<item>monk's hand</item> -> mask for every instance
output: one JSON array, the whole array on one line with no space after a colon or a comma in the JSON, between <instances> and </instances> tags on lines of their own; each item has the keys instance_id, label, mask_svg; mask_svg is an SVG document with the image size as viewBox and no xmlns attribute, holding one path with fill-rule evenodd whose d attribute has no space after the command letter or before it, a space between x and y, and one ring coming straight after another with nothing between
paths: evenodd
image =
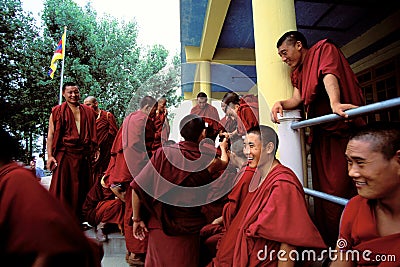
<instances>
[{"instance_id":1,"label":"monk's hand","mask_svg":"<svg viewBox=\"0 0 400 267\"><path fill-rule=\"evenodd\" d=\"M271 119L274 123L278 123L279 124L280 122L278 118L278 114L280 114L280 116L283 116L283 108L282 103L281 101L277 101L273 106L271 110Z\"/></svg>"},{"instance_id":2,"label":"monk's hand","mask_svg":"<svg viewBox=\"0 0 400 267\"><path fill-rule=\"evenodd\" d=\"M342 117L347 118L348 118L348 114L345 113L345 111L350 109L357 108L358 106L350 104L346 104L336 103L337 104L332 104L331 106L333 113L334 113Z\"/></svg>"},{"instance_id":3,"label":"monk's hand","mask_svg":"<svg viewBox=\"0 0 400 267\"><path fill-rule=\"evenodd\" d=\"M228 138L226 137L225 136L220 144L219 144L221 149L224 149L226 152L228 149L228 140L227 142Z\"/></svg>"},{"instance_id":4,"label":"monk's hand","mask_svg":"<svg viewBox=\"0 0 400 267\"><path fill-rule=\"evenodd\" d=\"M213 221L211 224L217 224L222 225L223 221L223 217L221 216L219 217L214 220Z\"/></svg>"},{"instance_id":5,"label":"monk's hand","mask_svg":"<svg viewBox=\"0 0 400 267\"><path fill-rule=\"evenodd\" d=\"M147 227L146 227L144 222L141 219L140 221L134 220L133 225L133 235L136 239L143 240L144 240L145 236L148 231Z\"/></svg>"},{"instance_id":6,"label":"monk's hand","mask_svg":"<svg viewBox=\"0 0 400 267\"><path fill-rule=\"evenodd\" d=\"M58 166L57 163L56 159L53 157L49 157L47 161L47 162L46 166L49 171L52 171Z\"/></svg>"}]
</instances>

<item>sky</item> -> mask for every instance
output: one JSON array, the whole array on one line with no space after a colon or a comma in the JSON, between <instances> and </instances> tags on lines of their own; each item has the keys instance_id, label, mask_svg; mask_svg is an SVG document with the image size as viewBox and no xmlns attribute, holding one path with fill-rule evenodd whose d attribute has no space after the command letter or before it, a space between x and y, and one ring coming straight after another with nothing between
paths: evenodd
<instances>
[{"instance_id":1,"label":"sky","mask_svg":"<svg viewBox=\"0 0 400 267\"><path fill-rule=\"evenodd\" d=\"M147 45L162 44L173 54L180 53L180 27L179 0L111 0L92 0L92 7L97 11L98 15L108 14L114 17L126 20L132 20L134 17L138 26L138 43L147 46ZM22 0L24 10L31 11L35 16L43 10L43 0ZM84 6L88 0L73 0L81 6Z\"/></svg>"}]
</instances>

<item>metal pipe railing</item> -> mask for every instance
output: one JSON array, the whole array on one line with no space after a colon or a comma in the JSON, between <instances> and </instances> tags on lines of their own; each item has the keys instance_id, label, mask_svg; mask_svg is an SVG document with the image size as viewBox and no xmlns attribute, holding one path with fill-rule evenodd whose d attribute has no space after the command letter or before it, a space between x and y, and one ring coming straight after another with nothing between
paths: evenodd
<instances>
[{"instance_id":1,"label":"metal pipe railing","mask_svg":"<svg viewBox=\"0 0 400 267\"><path fill-rule=\"evenodd\" d=\"M400 107L400 97L395 98L376 103L371 104L359 107L345 111L349 118L352 117L364 115L378 111L389 109L396 107ZM329 122L345 119L347 119L340 116L336 114L330 114L310 119L298 122L294 122L290 125L293 130L324 123Z\"/></svg>"},{"instance_id":2,"label":"metal pipe railing","mask_svg":"<svg viewBox=\"0 0 400 267\"><path fill-rule=\"evenodd\" d=\"M331 202L339 204L344 206L346 205L348 201L347 199L335 196L325 193L307 188L303 187L305 194L327 200Z\"/></svg>"}]
</instances>

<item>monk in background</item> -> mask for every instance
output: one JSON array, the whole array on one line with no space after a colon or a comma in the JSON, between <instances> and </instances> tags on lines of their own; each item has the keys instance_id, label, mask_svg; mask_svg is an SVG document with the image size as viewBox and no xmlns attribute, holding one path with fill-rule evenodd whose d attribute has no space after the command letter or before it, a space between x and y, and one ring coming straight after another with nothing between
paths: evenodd
<instances>
[{"instance_id":1,"label":"monk in background","mask_svg":"<svg viewBox=\"0 0 400 267\"><path fill-rule=\"evenodd\" d=\"M220 120L219 115L217 109L213 106L207 103L208 99L207 94L203 92L199 92L197 96L197 105L196 105L191 109L190 114L195 114L203 118L203 119L207 125L207 133L206 138L207 138L211 139L214 143L219 131L219 122Z\"/></svg>"},{"instance_id":2,"label":"monk in background","mask_svg":"<svg viewBox=\"0 0 400 267\"><path fill-rule=\"evenodd\" d=\"M101 184L100 178L96 183L89 192L83 205L83 216L86 221L91 225L95 226L96 238L99 242L106 242L108 239L105 228L113 224L117 225L120 230L122 231L125 205L124 204L125 199L117 197L110 188L104 188ZM123 192L118 192L121 193L123 196Z\"/></svg>"},{"instance_id":3,"label":"monk in background","mask_svg":"<svg viewBox=\"0 0 400 267\"><path fill-rule=\"evenodd\" d=\"M87 239L77 223L74 214L70 213L60 202L51 195L38 183L34 174L30 171L14 162L13 158L17 155L18 142L4 130L0 128L0 230L1 234L0 243L1 266L30 267L67 267L71 266L84 267L101 267L102 247Z\"/></svg>"},{"instance_id":4,"label":"monk in background","mask_svg":"<svg viewBox=\"0 0 400 267\"><path fill-rule=\"evenodd\" d=\"M340 233L336 249L339 253L337 260L331 263L330 267L365 266L382 266L392 267L399 266L400 254L400 124L395 122L388 123L375 123L362 128L352 135L346 149L346 156L348 163L348 172L356 186L359 195L351 199L346 206L343 213L340 226ZM358 252L359 258L349 256L353 255ZM364 253L366 250L372 253Z\"/></svg>"},{"instance_id":5,"label":"monk in background","mask_svg":"<svg viewBox=\"0 0 400 267\"><path fill-rule=\"evenodd\" d=\"M113 144L111 151L112 156L108 167L102 180L105 187L109 187L113 190L121 187L125 189L125 198L124 229L126 247L128 251L126 261L132 266L143 265L147 248L147 239L142 240L138 240L133 237L132 226L132 203L131 199L132 195L132 190L129 184L134 178L143 168L149 160L151 156L154 138L154 125L152 119L155 115L157 107L157 100L150 96L144 96L140 102L140 109L131 113L125 118L123 123L118 132ZM118 192L114 191L118 197Z\"/></svg>"},{"instance_id":6,"label":"monk in background","mask_svg":"<svg viewBox=\"0 0 400 267\"><path fill-rule=\"evenodd\" d=\"M292 255L291 251L304 247L323 248L325 245L318 231L311 220L308 214L303 188L295 174L288 168L279 163L275 156L278 145L278 136L272 128L262 125L257 128L249 129L244 142L244 151L248 161L244 176L249 171L252 178L248 187L248 191L243 200L232 208L224 211L224 216L226 231L218 247L217 254L210 266L225 267L238 266L242 267L251 266L285 266L294 266L295 262L287 255ZM286 259L281 261L274 252L283 251L279 256Z\"/></svg>"},{"instance_id":7,"label":"monk in background","mask_svg":"<svg viewBox=\"0 0 400 267\"><path fill-rule=\"evenodd\" d=\"M170 132L170 127L168 119L167 99L165 97L161 97L158 101L156 114L153 120L154 122L155 135L152 150L153 152L163 145L169 138Z\"/></svg>"},{"instance_id":8,"label":"monk in background","mask_svg":"<svg viewBox=\"0 0 400 267\"><path fill-rule=\"evenodd\" d=\"M215 157L216 153L210 146L199 143L206 138L206 127L202 118L193 113L184 117L180 123L180 132L185 141L157 150L151 160L138 175L131 184L133 188L133 232L135 237L141 240L148 236L148 248L145 265L150 267L165 266L187 267L199 265L199 231L206 223L206 219L199 205L193 205L198 199L207 200L207 195L202 191L188 191L187 188L204 186L212 181L212 174L221 170L228 164L227 147L226 138L221 144L221 158Z\"/></svg>"},{"instance_id":9,"label":"monk in background","mask_svg":"<svg viewBox=\"0 0 400 267\"><path fill-rule=\"evenodd\" d=\"M99 149L100 153L97 161L93 162L92 167L92 186L96 184L107 168L110 160L111 154L111 148L116 135L118 130L118 127L114 115L110 112L108 112L99 108L99 104L97 100L94 96L89 96L84 99L84 104L92 108L96 114L96 128L98 144Z\"/></svg>"},{"instance_id":10,"label":"monk in background","mask_svg":"<svg viewBox=\"0 0 400 267\"><path fill-rule=\"evenodd\" d=\"M227 137L234 141L234 140L242 138L246 133L250 129L259 125L259 115L258 100L257 96L251 95L246 95L241 97L234 92L227 92L221 101L224 103L224 111L228 117L235 121L237 126L236 129L231 129L231 132L222 133Z\"/></svg>"},{"instance_id":11,"label":"monk in background","mask_svg":"<svg viewBox=\"0 0 400 267\"><path fill-rule=\"evenodd\" d=\"M49 192L61 201L67 207L73 211L82 223L82 207L91 184L91 165L93 160L97 160L99 155L98 146L95 114L91 108L85 105L79 104L80 96L80 92L78 87L75 83L69 82L63 85L62 90L62 94L65 99L64 103L53 108L50 116L47 141L47 151L48 155L47 166L48 170L52 171L52 177Z\"/></svg>"},{"instance_id":12,"label":"monk in background","mask_svg":"<svg viewBox=\"0 0 400 267\"><path fill-rule=\"evenodd\" d=\"M277 114L283 115L283 110L289 110L300 108L303 104L308 119L334 113L346 118L345 111L364 104L361 88L353 71L340 49L327 39L321 40L309 48L305 36L297 31L291 31L284 34L277 42L278 53L281 58L291 69L291 81L294 89L292 98L276 102L271 110L273 122L280 123ZM311 165L313 189L319 191L336 196L348 199L356 194L355 189L347 175L346 162L344 155L350 130L365 124L362 118L357 118L350 121L344 120L312 126L308 142L311 146ZM314 197L314 213L316 224L326 243L333 248L337 240L340 217L344 206Z\"/></svg>"}]
</instances>

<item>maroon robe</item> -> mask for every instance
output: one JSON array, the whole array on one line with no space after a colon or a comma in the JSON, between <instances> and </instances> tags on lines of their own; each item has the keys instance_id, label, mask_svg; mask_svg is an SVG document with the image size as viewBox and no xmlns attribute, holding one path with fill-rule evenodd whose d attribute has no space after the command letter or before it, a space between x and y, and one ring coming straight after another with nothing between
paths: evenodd
<instances>
[{"instance_id":1,"label":"maroon robe","mask_svg":"<svg viewBox=\"0 0 400 267\"><path fill-rule=\"evenodd\" d=\"M0 168L0 230L1 234L0 243L1 266L12 266L25 267L32 266L37 257L46 257L40 266L59 267L59 266L100 267L101 263L100 247L97 247L85 237L73 215L63 207L61 203L47 192L37 181L35 176L28 170L19 166L15 163L10 163Z\"/></svg>"},{"instance_id":2,"label":"maroon robe","mask_svg":"<svg viewBox=\"0 0 400 267\"><path fill-rule=\"evenodd\" d=\"M317 43L309 49L302 64L291 73L292 85L299 89L304 103L308 119L332 113L329 99L322 81L325 74L334 74L339 82L341 103L347 103L359 106L364 104L361 88L353 72L341 51L332 43L325 39ZM347 162L344 156L348 140L348 131L352 128L365 124L361 118L355 118L352 122L340 121L313 126L311 130L311 151L312 161L311 165L313 181L313 189L348 199L355 195L356 191L347 173ZM336 204L316 198L314 200L316 224L328 245L335 246L338 233L340 217L343 207Z\"/></svg>"},{"instance_id":3,"label":"maroon robe","mask_svg":"<svg viewBox=\"0 0 400 267\"><path fill-rule=\"evenodd\" d=\"M168 140L170 132L170 128L167 116L163 113L159 113L155 116L154 121L154 130L155 130L153 146L152 145L152 150L153 152L163 145L162 144Z\"/></svg>"},{"instance_id":4,"label":"maroon robe","mask_svg":"<svg viewBox=\"0 0 400 267\"><path fill-rule=\"evenodd\" d=\"M128 115L124 120L123 124L118 132L111 150L112 157L108 168L106 172L109 176L107 183L108 185L122 183L130 183L134 178L143 168L149 160L149 153L151 156L152 144L154 137L154 126L152 121L143 111L139 110ZM147 239L141 241L133 237L132 222L131 218L132 216L131 189L128 185L125 197L124 229L126 246L128 251L137 254L146 252L147 246Z\"/></svg>"},{"instance_id":5,"label":"maroon robe","mask_svg":"<svg viewBox=\"0 0 400 267\"><path fill-rule=\"evenodd\" d=\"M112 223L117 224L122 226L123 222L124 210L124 204L119 198L115 199L115 194L110 190L112 189L102 187L99 179L96 184L92 187L87 196L83 206L83 214L85 218L91 225L95 226L102 222L105 223Z\"/></svg>"},{"instance_id":6,"label":"maroon robe","mask_svg":"<svg viewBox=\"0 0 400 267\"><path fill-rule=\"evenodd\" d=\"M344 251L351 250L355 250L359 251L360 261L356 262L356 266L369 266L392 267L399 266L400 252L400 233L397 233L386 236L380 236L377 230L377 222L374 207L376 204L376 200L368 200L360 196L356 196L349 201L344 210L341 221L339 238L346 240L346 242L341 242L339 243L348 245L342 248ZM368 250L373 252L362 258L363 252ZM381 261L384 257L387 261ZM393 261L393 254L395 257L395 261ZM392 261L389 261L390 256Z\"/></svg>"},{"instance_id":7,"label":"maroon robe","mask_svg":"<svg viewBox=\"0 0 400 267\"><path fill-rule=\"evenodd\" d=\"M253 95L244 95L240 100L240 104L237 113L239 122L238 120L237 127L238 135L242 136L246 134L246 132L250 130L251 128L259 126L259 114L258 97Z\"/></svg>"},{"instance_id":8,"label":"maroon robe","mask_svg":"<svg viewBox=\"0 0 400 267\"><path fill-rule=\"evenodd\" d=\"M97 148L97 137L94 110L84 105L79 104L80 114L80 135L75 124L75 119L72 111L66 102L57 106L52 109L52 117L54 125L54 131L52 147L53 155L58 164L52 174L52 178L49 192L59 199L69 208L73 210L79 219L81 216L81 212L83 203L90 188L91 174L91 164L94 154L94 152Z\"/></svg>"},{"instance_id":9,"label":"maroon robe","mask_svg":"<svg viewBox=\"0 0 400 267\"><path fill-rule=\"evenodd\" d=\"M96 123L96 127L98 144L100 151L100 155L98 160L93 163L92 170L92 185L94 185L98 179L102 176L103 172L106 170L110 160L111 154L111 148L116 135L118 130L116 120L113 114L104 110L100 110L100 114L97 116Z\"/></svg>"},{"instance_id":10,"label":"maroon robe","mask_svg":"<svg viewBox=\"0 0 400 267\"><path fill-rule=\"evenodd\" d=\"M149 243L146 257L145 266L198 266L199 254L199 231L206 223L206 218L201 212L201 206L189 206L194 201L200 199L206 200L208 196L194 193L192 191L177 189L176 185L187 187L197 187L208 183L213 179L206 168L214 158L215 151L203 146L201 154L197 143L183 141L179 143L157 150L151 160L130 185L139 197L143 206L141 218L150 217L147 224L149 231ZM164 203L165 199L171 203L180 203L179 207Z\"/></svg>"},{"instance_id":11,"label":"maroon robe","mask_svg":"<svg viewBox=\"0 0 400 267\"><path fill-rule=\"evenodd\" d=\"M214 211L214 215L213 219L223 216L223 225L217 224L208 224L202 228L200 234L202 243L201 244L201 259L203 265L207 265L216 255L218 242L222 237L228 227L235 216L246 196L249 191L249 186L256 169L245 166L237 173L235 170L235 174L226 172L219 179L223 179L225 175L229 176L227 180L231 182L226 186L227 182L220 187L230 186L232 189L224 200L225 204L218 214ZM210 212L208 208L207 212Z\"/></svg>"},{"instance_id":12,"label":"maroon robe","mask_svg":"<svg viewBox=\"0 0 400 267\"><path fill-rule=\"evenodd\" d=\"M305 247L322 248L325 246L316 228L308 215L303 189L295 174L285 166L278 164L270 172L261 185L257 188L259 182L260 176L256 174L250 185L249 190L236 215L229 226L219 245L216 258L212 261L214 266L243 266L277 266L278 261L276 252L272 258L268 257L264 261L260 261L257 257L258 252L267 246L268 251L274 250L279 251L281 243L286 243L298 247Z\"/></svg>"},{"instance_id":13,"label":"maroon robe","mask_svg":"<svg viewBox=\"0 0 400 267\"><path fill-rule=\"evenodd\" d=\"M205 107L204 108L200 108L198 104L191 109L190 114L194 114L199 116L203 118L204 121L208 124L207 131L207 138L209 138L214 141L215 141L219 131L219 122L220 120L219 115L217 109L213 106L207 103L205 103Z\"/></svg>"}]
</instances>

